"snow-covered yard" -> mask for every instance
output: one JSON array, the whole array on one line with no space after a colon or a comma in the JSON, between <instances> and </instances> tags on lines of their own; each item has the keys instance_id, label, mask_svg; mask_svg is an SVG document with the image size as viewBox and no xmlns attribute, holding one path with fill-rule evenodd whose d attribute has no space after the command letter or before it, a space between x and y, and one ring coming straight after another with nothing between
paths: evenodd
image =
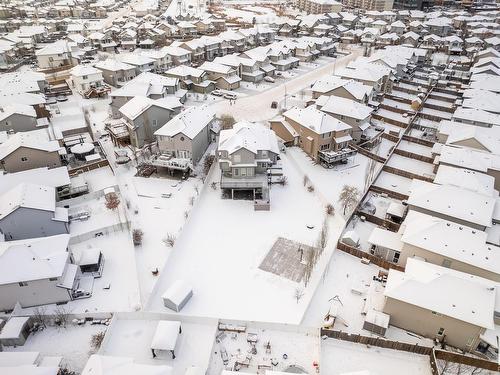
<instances>
[{"instance_id":1,"label":"snow-covered yard","mask_svg":"<svg viewBox=\"0 0 500 375\"><path fill-rule=\"evenodd\" d=\"M341 205L339 202L339 195L344 185L348 185L357 187L361 193L363 192L370 164L375 163L373 175L374 177L382 165L363 155L358 153L354 157L350 158L348 164L340 164L331 169L327 169L316 163L311 159L298 147L293 147L286 150L288 156L294 163L299 170L310 179L315 188L317 193L324 204L331 203L336 207L337 212L341 213Z\"/></svg>"},{"instance_id":2,"label":"snow-covered yard","mask_svg":"<svg viewBox=\"0 0 500 375\"><path fill-rule=\"evenodd\" d=\"M430 163L407 157L396 154L393 154L389 159L387 163L388 166L395 168L415 174L427 177L434 176L434 165Z\"/></svg>"},{"instance_id":3,"label":"snow-covered yard","mask_svg":"<svg viewBox=\"0 0 500 375\"><path fill-rule=\"evenodd\" d=\"M411 184L412 180L408 178L397 175L383 171L382 171L375 181L374 185L399 193L406 195L409 195L410 191L409 191Z\"/></svg>"},{"instance_id":4,"label":"snow-covered yard","mask_svg":"<svg viewBox=\"0 0 500 375\"><path fill-rule=\"evenodd\" d=\"M287 186L273 185L270 192L271 208L270 212L254 211L253 201L222 199L220 190L207 189L202 193L192 214L176 243L173 251L149 301L148 308L153 311L167 311L162 302L161 296L175 280L182 279L193 285L194 296L182 311L183 314L247 320L258 320L274 322L300 322L315 283L319 277L321 267L325 266L343 225L343 221L338 214L330 220L330 241L317 266L309 285L298 303L294 296L296 289L304 286L273 274L262 271L258 267L279 236L306 244L315 244L325 216L324 206L314 193L308 192L302 183L302 173L298 172L286 155L282 155L283 170L288 179ZM207 183L218 182L220 171L216 169Z\"/></svg>"},{"instance_id":5,"label":"snow-covered yard","mask_svg":"<svg viewBox=\"0 0 500 375\"><path fill-rule=\"evenodd\" d=\"M369 373L391 375L409 374L414 375L431 375L431 370L428 357L410 353L376 347L367 347L363 345L331 339L327 339L322 342L321 365L321 373L332 375L337 375L349 372L364 371L368 371Z\"/></svg>"},{"instance_id":6,"label":"snow-covered yard","mask_svg":"<svg viewBox=\"0 0 500 375\"><path fill-rule=\"evenodd\" d=\"M86 362L92 353L91 342L92 335L105 331L107 327L102 325L92 325L88 324L80 326L69 323L66 328L54 326L49 326L43 330L30 335L24 345L16 347L9 346L4 348L5 351L30 352L39 352L42 357L48 356L53 357L62 357L62 366L78 373L82 371Z\"/></svg>"}]
</instances>

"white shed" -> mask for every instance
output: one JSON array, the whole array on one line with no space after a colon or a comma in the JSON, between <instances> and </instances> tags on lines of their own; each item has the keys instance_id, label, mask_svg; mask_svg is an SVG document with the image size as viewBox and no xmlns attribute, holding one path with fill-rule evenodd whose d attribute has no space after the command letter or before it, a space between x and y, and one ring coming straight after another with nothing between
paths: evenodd
<instances>
[{"instance_id":1,"label":"white shed","mask_svg":"<svg viewBox=\"0 0 500 375\"><path fill-rule=\"evenodd\" d=\"M177 312L179 312L189 300L192 297L193 293L192 287L183 280L177 280L172 284L162 296L163 300L164 306Z\"/></svg>"},{"instance_id":2,"label":"white shed","mask_svg":"<svg viewBox=\"0 0 500 375\"><path fill-rule=\"evenodd\" d=\"M350 246L356 247L360 244L359 243L360 238L358 234L352 230L350 230L345 233L342 238L342 242Z\"/></svg>"},{"instance_id":3,"label":"white shed","mask_svg":"<svg viewBox=\"0 0 500 375\"><path fill-rule=\"evenodd\" d=\"M30 327L30 317L11 317L7 322L2 329L0 333L0 344L6 346L22 346L25 342L30 333L29 331Z\"/></svg>"}]
</instances>

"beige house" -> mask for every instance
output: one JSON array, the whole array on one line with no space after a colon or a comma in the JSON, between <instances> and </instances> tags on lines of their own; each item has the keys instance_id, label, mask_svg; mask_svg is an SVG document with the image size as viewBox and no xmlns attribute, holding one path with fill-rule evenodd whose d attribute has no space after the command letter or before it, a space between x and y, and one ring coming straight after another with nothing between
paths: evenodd
<instances>
[{"instance_id":1,"label":"beige house","mask_svg":"<svg viewBox=\"0 0 500 375\"><path fill-rule=\"evenodd\" d=\"M22 171L36 168L45 167L52 168L62 166L60 153L62 149L57 141L51 141L39 139L35 137L31 137L25 133L16 133L6 141L0 145L0 168L10 173Z\"/></svg>"},{"instance_id":2,"label":"beige house","mask_svg":"<svg viewBox=\"0 0 500 375\"><path fill-rule=\"evenodd\" d=\"M351 134L352 128L347 124L311 106L304 109L296 107L294 107L283 114L284 122L280 119L270 121L271 127L279 137L285 140L291 137L294 139L294 143L298 145L313 159L317 161L320 152L337 151L344 149L348 146L348 142L352 140Z\"/></svg>"},{"instance_id":3,"label":"beige house","mask_svg":"<svg viewBox=\"0 0 500 375\"><path fill-rule=\"evenodd\" d=\"M371 98L373 91L373 87L351 79L343 79L337 76L328 76L315 82L312 88L312 95L313 99L316 99L323 95L328 96L335 96L357 101L357 102L367 104Z\"/></svg>"},{"instance_id":4,"label":"beige house","mask_svg":"<svg viewBox=\"0 0 500 375\"><path fill-rule=\"evenodd\" d=\"M476 349L481 340L480 336L486 331L495 327L495 314L498 314L498 285L494 282L447 268L438 266L413 258L409 258L404 272L390 269L384 294L385 298L383 312L390 315L390 324L445 343L468 352Z\"/></svg>"},{"instance_id":5,"label":"beige house","mask_svg":"<svg viewBox=\"0 0 500 375\"><path fill-rule=\"evenodd\" d=\"M431 263L498 282L500 282L500 247L487 244L487 233L469 227L414 211L410 210L400 230L401 255L398 263L404 266L409 258L417 257ZM399 235L395 232L394 236Z\"/></svg>"},{"instance_id":6,"label":"beige house","mask_svg":"<svg viewBox=\"0 0 500 375\"><path fill-rule=\"evenodd\" d=\"M227 90L231 90L239 88L241 79L238 74L237 70L229 66L213 62L204 62L198 69L205 71L209 80L216 82L216 86L221 89Z\"/></svg>"}]
</instances>

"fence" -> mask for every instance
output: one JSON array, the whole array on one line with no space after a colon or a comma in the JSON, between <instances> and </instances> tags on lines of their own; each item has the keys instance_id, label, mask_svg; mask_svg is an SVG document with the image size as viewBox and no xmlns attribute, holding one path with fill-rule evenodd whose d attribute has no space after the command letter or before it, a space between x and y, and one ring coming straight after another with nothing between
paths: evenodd
<instances>
[{"instance_id":1,"label":"fence","mask_svg":"<svg viewBox=\"0 0 500 375\"><path fill-rule=\"evenodd\" d=\"M365 212L361 210L357 210L355 213L360 216L364 216L368 222L371 222L377 225L382 226L387 229L391 231L396 232L400 229L400 224L393 222L389 220L383 219L371 214Z\"/></svg>"},{"instance_id":2,"label":"fence","mask_svg":"<svg viewBox=\"0 0 500 375\"><path fill-rule=\"evenodd\" d=\"M70 177L74 177L80 173L88 172L96 169L104 167L109 165L109 163L107 159L103 159L93 163L86 164L82 166L68 170Z\"/></svg>"},{"instance_id":3,"label":"fence","mask_svg":"<svg viewBox=\"0 0 500 375\"><path fill-rule=\"evenodd\" d=\"M401 193L395 192L391 190L374 185L371 185L369 190L380 194L387 194L389 197L403 201L403 200L407 200L410 196Z\"/></svg>"},{"instance_id":4,"label":"fence","mask_svg":"<svg viewBox=\"0 0 500 375\"><path fill-rule=\"evenodd\" d=\"M353 148L363 155L378 162L384 163L386 160L386 159L365 149L359 146L354 144L355 143L350 143L349 146Z\"/></svg>"},{"instance_id":5,"label":"fence","mask_svg":"<svg viewBox=\"0 0 500 375\"><path fill-rule=\"evenodd\" d=\"M383 132L385 133L382 133L382 138L383 138L396 143L399 142L399 137L388 133Z\"/></svg>"},{"instance_id":6,"label":"fence","mask_svg":"<svg viewBox=\"0 0 500 375\"><path fill-rule=\"evenodd\" d=\"M498 372L500 371L500 365L494 362L489 361L484 359L469 356L458 353L441 350L437 349L438 350L433 350L435 358L444 361L457 363L469 366L476 368L488 370Z\"/></svg>"},{"instance_id":7,"label":"fence","mask_svg":"<svg viewBox=\"0 0 500 375\"><path fill-rule=\"evenodd\" d=\"M382 268L387 269L394 269L400 271L404 271L404 267L399 266L371 254L348 245L339 241L337 244L337 249L359 258L364 258L368 259L373 263Z\"/></svg>"},{"instance_id":8,"label":"fence","mask_svg":"<svg viewBox=\"0 0 500 375\"><path fill-rule=\"evenodd\" d=\"M407 141L430 147L432 147L434 146L434 142L418 138L408 135L404 134L402 138Z\"/></svg>"},{"instance_id":9,"label":"fence","mask_svg":"<svg viewBox=\"0 0 500 375\"><path fill-rule=\"evenodd\" d=\"M433 164L434 160L433 158L418 154L410 152L405 150L399 149L395 149L393 154L396 154L409 158L418 160L432 164Z\"/></svg>"},{"instance_id":10,"label":"fence","mask_svg":"<svg viewBox=\"0 0 500 375\"><path fill-rule=\"evenodd\" d=\"M427 177L410 172L396 168L390 166L384 165L382 169L387 172L393 174L397 175L411 179L418 179L423 181L432 182L433 182L434 178L432 177Z\"/></svg>"},{"instance_id":11,"label":"fence","mask_svg":"<svg viewBox=\"0 0 500 375\"><path fill-rule=\"evenodd\" d=\"M72 245L95 238L98 234L102 233L103 235L107 235L111 233L119 232L125 230L130 231L130 221L125 221L119 223L103 227L98 228L91 231L72 236L70 239L69 244Z\"/></svg>"},{"instance_id":12,"label":"fence","mask_svg":"<svg viewBox=\"0 0 500 375\"><path fill-rule=\"evenodd\" d=\"M350 334L345 332L321 328L321 336L325 336L336 339L356 343L390 349L403 351L428 356L432 354L432 347L421 346L417 344L413 344L390 340L379 337L372 337L355 334Z\"/></svg>"},{"instance_id":13,"label":"fence","mask_svg":"<svg viewBox=\"0 0 500 375\"><path fill-rule=\"evenodd\" d=\"M387 118L378 114L374 113L373 115L372 113L372 118L381 120L382 121L402 128L407 128L408 124L398 121L393 119Z\"/></svg>"}]
</instances>

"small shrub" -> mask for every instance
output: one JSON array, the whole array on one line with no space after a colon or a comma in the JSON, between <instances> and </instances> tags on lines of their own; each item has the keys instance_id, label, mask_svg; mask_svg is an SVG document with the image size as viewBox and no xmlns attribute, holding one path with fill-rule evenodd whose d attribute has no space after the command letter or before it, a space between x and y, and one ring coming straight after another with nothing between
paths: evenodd
<instances>
[{"instance_id":1,"label":"small shrub","mask_svg":"<svg viewBox=\"0 0 500 375\"><path fill-rule=\"evenodd\" d=\"M138 246L142 245L143 234L144 234L142 230L137 228L133 230L133 240L134 246Z\"/></svg>"},{"instance_id":2,"label":"small shrub","mask_svg":"<svg viewBox=\"0 0 500 375\"><path fill-rule=\"evenodd\" d=\"M211 187L213 190L217 190L217 183L216 182L212 182L211 185Z\"/></svg>"},{"instance_id":3,"label":"small shrub","mask_svg":"<svg viewBox=\"0 0 500 375\"><path fill-rule=\"evenodd\" d=\"M92 335L91 337L91 341L90 343L93 350L94 348L94 351L98 351L101 345L105 335L105 332L103 331Z\"/></svg>"},{"instance_id":4,"label":"small shrub","mask_svg":"<svg viewBox=\"0 0 500 375\"><path fill-rule=\"evenodd\" d=\"M279 181L278 183L283 186L285 186L289 183L288 182L287 176L282 176Z\"/></svg>"},{"instance_id":5,"label":"small shrub","mask_svg":"<svg viewBox=\"0 0 500 375\"><path fill-rule=\"evenodd\" d=\"M331 204L327 204L326 209L326 214L332 216L335 214L335 210L333 205Z\"/></svg>"},{"instance_id":6,"label":"small shrub","mask_svg":"<svg viewBox=\"0 0 500 375\"><path fill-rule=\"evenodd\" d=\"M208 175L209 172L212 165L215 160L215 156L213 155L207 155L205 159L204 160L203 167L203 171L204 175Z\"/></svg>"},{"instance_id":7,"label":"small shrub","mask_svg":"<svg viewBox=\"0 0 500 375\"><path fill-rule=\"evenodd\" d=\"M189 215L189 212L188 211L184 211L184 218L187 219Z\"/></svg>"},{"instance_id":8,"label":"small shrub","mask_svg":"<svg viewBox=\"0 0 500 375\"><path fill-rule=\"evenodd\" d=\"M176 238L174 235L169 233L163 240L163 241L167 246L172 247L174 246Z\"/></svg>"},{"instance_id":9,"label":"small shrub","mask_svg":"<svg viewBox=\"0 0 500 375\"><path fill-rule=\"evenodd\" d=\"M193 206L195 201L195 197L193 196L192 195L189 199L189 203L192 207Z\"/></svg>"},{"instance_id":10,"label":"small shrub","mask_svg":"<svg viewBox=\"0 0 500 375\"><path fill-rule=\"evenodd\" d=\"M315 191L315 189L313 185L309 185L307 188L308 192L312 192L311 193Z\"/></svg>"},{"instance_id":11,"label":"small shrub","mask_svg":"<svg viewBox=\"0 0 500 375\"><path fill-rule=\"evenodd\" d=\"M303 180L303 185L306 186L308 184L309 180L308 176L306 175L304 175Z\"/></svg>"}]
</instances>

